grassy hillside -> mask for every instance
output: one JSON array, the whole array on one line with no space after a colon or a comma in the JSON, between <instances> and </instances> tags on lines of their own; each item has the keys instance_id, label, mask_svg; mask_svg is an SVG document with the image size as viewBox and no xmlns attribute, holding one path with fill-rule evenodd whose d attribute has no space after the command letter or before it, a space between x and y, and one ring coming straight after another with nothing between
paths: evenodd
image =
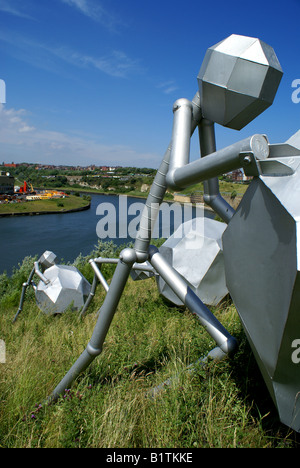
<instances>
[{"instance_id":1,"label":"grassy hillside","mask_svg":"<svg viewBox=\"0 0 300 468\"><path fill-rule=\"evenodd\" d=\"M235 308L229 300L213 310L218 318L240 342L240 349L234 358L218 363L211 363L205 370L198 368L191 375L185 371L187 365L194 362L216 346L194 317L187 311L166 304L158 293L154 279L136 282L129 281L104 346L103 352L55 405L48 406L43 403L86 346L95 327L97 311L103 301L104 291L100 286L87 314L81 321L73 311L68 311L61 316L49 317L40 313L35 303L33 289L28 290L23 311L14 325L11 321L18 307L22 283L26 280L33 263L33 258L26 258L10 279L4 274L0 276L0 339L6 342L6 362L0 365L0 447L10 448L51 447L122 448L271 447L297 447L297 438L294 432L281 425L244 336ZM166 388L154 400L146 396L151 389L174 375L179 375L172 386ZM91 256L113 256L117 253L111 244L99 244ZM88 280L92 281L92 272L87 258L80 256L75 263ZM109 279L113 272L113 266L105 266L103 273Z\"/></svg>"},{"instance_id":2,"label":"grassy hillside","mask_svg":"<svg viewBox=\"0 0 300 468\"><path fill-rule=\"evenodd\" d=\"M62 212L75 209L79 209L89 205L89 199L72 195L71 195L68 197L59 199L39 200L22 202L18 203L0 204L0 215L8 213L22 214L31 213L54 212Z\"/></svg>"}]
</instances>

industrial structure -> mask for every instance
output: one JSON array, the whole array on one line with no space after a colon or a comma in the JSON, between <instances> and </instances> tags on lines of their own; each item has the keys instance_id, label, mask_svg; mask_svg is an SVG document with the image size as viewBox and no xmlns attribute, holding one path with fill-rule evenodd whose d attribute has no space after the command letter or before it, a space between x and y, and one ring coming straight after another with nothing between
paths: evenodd
<instances>
[{"instance_id":1,"label":"industrial structure","mask_svg":"<svg viewBox=\"0 0 300 468\"><path fill-rule=\"evenodd\" d=\"M1 171L0 174L0 195L5 195L3 194L12 195L14 194L14 181L15 181L14 177L10 175L11 174L4 171Z\"/></svg>"},{"instance_id":2,"label":"industrial structure","mask_svg":"<svg viewBox=\"0 0 300 468\"><path fill-rule=\"evenodd\" d=\"M54 190L35 190L32 184L24 181L23 185L19 186L15 186L15 178L8 173L1 171L0 174L0 203L21 202L33 201L38 200L48 200L54 198L64 198L68 195L62 191Z\"/></svg>"}]
</instances>

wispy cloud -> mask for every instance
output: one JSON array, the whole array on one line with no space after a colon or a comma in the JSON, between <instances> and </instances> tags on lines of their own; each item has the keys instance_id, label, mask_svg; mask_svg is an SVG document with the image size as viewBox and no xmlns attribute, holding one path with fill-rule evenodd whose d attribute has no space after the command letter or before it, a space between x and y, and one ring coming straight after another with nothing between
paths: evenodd
<instances>
[{"instance_id":1,"label":"wispy cloud","mask_svg":"<svg viewBox=\"0 0 300 468\"><path fill-rule=\"evenodd\" d=\"M93 19L97 19L101 16L103 9L100 5L96 5L87 0L60 0L64 3L79 10L80 12L89 17Z\"/></svg>"},{"instance_id":2,"label":"wispy cloud","mask_svg":"<svg viewBox=\"0 0 300 468\"><path fill-rule=\"evenodd\" d=\"M170 80L171 81L168 81L161 83L156 87L160 89L166 94L171 94L177 90L178 88L174 81Z\"/></svg>"},{"instance_id":3,"label":"wispy cloud","mask_svg":"<svg viewBox=\"0 0 300 468\"><path fill-rule=\"evenodd\" d=\"M93 68L110 76L122 78L126 78L131 72L136 72L140 70L140 67L137 60L131 59L125 52L118 50L113 50L110 52L101 56L92 56L88 54L84 54L74 51L67 47L48 48L48 51L52 54L66 62L80 68Z\"/></svg>"},{"instance_id":4,"label":"wispy cloud","mask_svg":"<svg viewBox=\"0 0 300 468\"><path fill-rule=\"evenodd\" d=\"M60 0L61 2L66 4L74 8L81 13L87 17L99 23L103 26L111 30L116 30L116 27L122 23L123 23L117 16L106 9L102 6L100 0Z\"/></svg>"},{"instance_id":5,"label":"wispy cloud","mask_svg":"<svg viewBox=\"0 0 300 468\"><path fill-rule=\"evenodd\" d=\"M10 0L0 0L0 11L22 18L30 19L34 18L28 14L28 13L24 11L24 1L21 2L17 0L14 1Z\"/></svg>"},{"instance_id":6,"label":"wispy cloud","mask_svg":"<svg viewBox=\"0 0 300 468\"><path fill-rule=\"evenodd\" d=\"M1 31L0 32L0 41L11 46L9 53L19 59L36 67L57 73L67 74L66 64L80 68L93 69L101 72L113 77L124 78L128 77L131 73L136 73L141 71L139 61L130 57L124 52L120 50L112 50L107 52L102 55L96 56L74 50L68 46L58 45L60 46L38 42L27 37L19 35L11 31Z\"/></svg>"},{"instance_id":7,"label":"wispy cloud","mask_svg":"<svg viewBox=\"0 0 300 468\"><path fill-rule=\"evenodd\" d=\"M149 160L152 163L159 159L158 155L146 153L139 153L135 149L128 146L115 144L110 145L101 143L97 137L70 134L62 132L40 129L30 124L30 117L27 111L23 109L8 109L3 105L0 104L0 135L1 147L3 152L2 160L8 157L15 162L20 162L24 161L56 164L75 165L82 165L86 166L90 164L103 165L111 164L109 165L149 166Z\"/></svg>"}]
</instances>

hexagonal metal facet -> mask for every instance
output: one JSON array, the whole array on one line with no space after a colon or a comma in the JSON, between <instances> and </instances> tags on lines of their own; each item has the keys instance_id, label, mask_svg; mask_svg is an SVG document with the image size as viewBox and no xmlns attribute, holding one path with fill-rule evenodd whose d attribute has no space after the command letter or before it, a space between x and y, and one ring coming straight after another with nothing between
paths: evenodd
<instances>
[{"instance_id":1,"label":"hexagonal metal facet","mask_svg":"<svg viewBox=\"0 0 300 468\"><path fill-rule=\"evenodd\" d=\"M298 130L295 134L290 137L290 138L285 142L296 148L300 150L300 130Z\"/></svg>"},{"instance_id":2,"label":"hexagonal metal facet","mask_svg":"<svg viewBox=\"0 0 300 468\"><path fill-rule=\"evenodd\" d=\"M300 405L299 394L300 388L299 365L293 361L293 343L300 338L300 323L299 319L300 297L300 209L298 193L300 193L300 156L295 156L293 163L295 174L286 176L261 176L253 180L223 235L224 257L227 286L236 306L249 341L269 391L277 408L282 423L300 432Z\"/></svg>"},{"instance_id":3,"label":"hexagonal metal facet","mask_svg":"<svg viewBox=\"0 0 300 468\"><path fill-rule=\"evenodd\" d=\"M201 217L189 221L185 223L176 230L160 248L159 251L164 257L188 283L190 287L200 298L206 305L216 305L227 295L228 291L226 287L221 237L226 226L225 224L208 218ZM166 299L179 306L184 305L162 278L158 276L157 281L159 291Z\"/></svg>"},{"instance_id":4,"label":"hexagonal metal facet","mask_svg":"<svg viewBox=\"0 0 300 468\"><path fill-rule=\"evenodd\" d=\"M250 122L272 104L282 76L282 70L274 50L268 45L258 39L244 36L232 35L208 49L198 75L199 90L201 98L201 105L203 117L226 127L239 130Z\"/></svg>"},{"instance_id":5,"label":"hexagonal metal facet","mask_svg":"<svg viewBox=\"0 0 300 468\"><path fill-rule=\"evenodd\" d=\"M51 251L45 251L41 256L39 260L39 262L43 270L49 268L57 263L57 256Z\"/></svg>"},{"instance_id":6,"label":"hexagonal metal facet","mask_svg":"<svg viewBox=\"0 0 300 468\"><path fill-rule=\"evenodd\" d=\"M40 281L37 287L35 295L37 304L41 311L49 315L62 313L71 305L76 311L83 306L90 292L91 288L89 283L75 267L62 265L55 265L45 270L44 275L50 282L46 284L42 281Z\"/></svg>"}]
</instances>

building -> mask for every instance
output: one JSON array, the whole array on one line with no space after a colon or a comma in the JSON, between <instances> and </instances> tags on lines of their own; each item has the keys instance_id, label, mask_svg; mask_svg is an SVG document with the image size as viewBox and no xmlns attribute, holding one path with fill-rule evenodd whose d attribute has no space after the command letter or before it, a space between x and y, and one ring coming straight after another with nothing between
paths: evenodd
<instances>
[{"instance_id":1,"label":"building","mask_svg":"<svg viewBox=\"0 0 300 468\"><path fill-rule=\"evenodd\" d=\"M226 177L232 181L235 182L247 182L251 180L252 180L252 176L246 176L243 170L242 169L238 169L236 170L235 170L226 174Z\"/></svg>"},{"instance_id":2,"label":"building","mask_svg":"<svg viewBox=\"0 0 300 468\"><path fill-rule=\"evenodd\" d=\"M2 194L13 195L14 193L14 177L9 174L10 173L2 172L1 170L0 175L0 195Z\"/></svg>"}]
</instances>

